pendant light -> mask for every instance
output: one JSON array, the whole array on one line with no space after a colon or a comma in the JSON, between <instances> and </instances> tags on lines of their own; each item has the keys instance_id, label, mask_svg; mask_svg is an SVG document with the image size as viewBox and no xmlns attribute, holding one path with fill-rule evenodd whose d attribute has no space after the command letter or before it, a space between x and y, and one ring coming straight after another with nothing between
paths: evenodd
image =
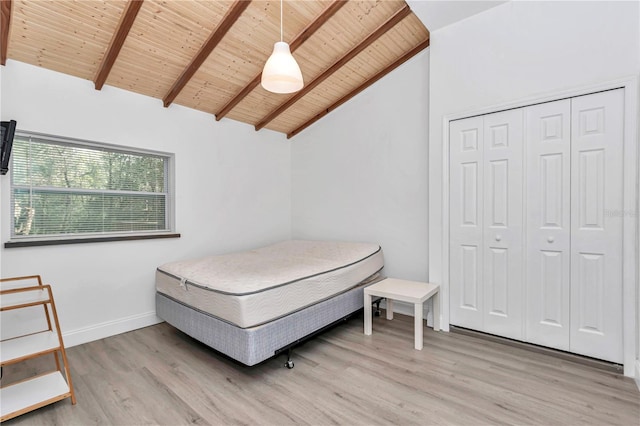
<instances>
[{"instance_id":1,"label":"pendant light","mask_svg":"<svg viewBox=\"0 0 640 426\"><path fill-rule=\"evenodd\" d=\"M283 0L280 0L280 30L281 40L275 43L273 52L266 62L262 73L261 82L262 87L270 92L283 94L296 92L300 90L304 85L301 71L296 61L292 55L288 43L283 41Z\"/></svg>"}]
</instances>

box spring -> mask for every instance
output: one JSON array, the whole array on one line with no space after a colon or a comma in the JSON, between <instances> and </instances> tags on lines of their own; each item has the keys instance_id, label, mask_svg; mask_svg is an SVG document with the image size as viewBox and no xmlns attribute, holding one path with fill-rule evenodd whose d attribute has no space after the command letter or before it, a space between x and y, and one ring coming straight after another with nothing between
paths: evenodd
<instances>
[{"instance_id":1,"label":"box spring","mask_svg":"<svg viewBox=\"0 0 640 426\"><path fill-rule=\"evenodd\" d=\"M205 312L193 308L158 292L156 294L156 303L157 315L173 326L218 351L248 366L254 365L275 355L277 351L363 308L363 288L384 278L378 274L374 275L359 285L331 298L258 326L247 328L241 328Z\"/></svg>"}]
</instances>

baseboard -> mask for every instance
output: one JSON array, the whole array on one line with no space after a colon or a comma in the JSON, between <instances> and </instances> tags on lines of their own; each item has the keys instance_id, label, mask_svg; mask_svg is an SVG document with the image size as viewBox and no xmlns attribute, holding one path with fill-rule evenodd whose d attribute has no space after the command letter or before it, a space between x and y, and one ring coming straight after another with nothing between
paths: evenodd
<instances>
[{"instance_id":1,"label":"baseboard","mask_svg":"<svg viewBox=\"0 0 640 426\"><path fill-rule=\"evenodd\" d=\"M162 320L156 316L155 311L153 311L101 323L63 333L64 344L67 348L123 333L145 327L160 323Z\"/></svg>"},{"instance_id":2,"label":"baseboard","mask_svg":"<svg viewBox=\"0 0 640 426\"><path fill-rule=\"evenodd\" d=\"M636 359L635 366L635 381L638 388L640 391L640 359Z\"/></svg>"}]
</instances>

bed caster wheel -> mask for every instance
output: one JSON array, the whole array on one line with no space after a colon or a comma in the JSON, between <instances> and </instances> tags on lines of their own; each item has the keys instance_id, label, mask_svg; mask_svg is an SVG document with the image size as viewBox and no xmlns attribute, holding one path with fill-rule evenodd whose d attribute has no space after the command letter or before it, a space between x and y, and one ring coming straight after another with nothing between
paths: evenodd
<instances>
[{"instance_id":1,"label":"bed caster wheel","mask_svg":"<svg viewBox=\"0 0 640 426\"><path fill-rule=\"evenodd\" d=\"M288 359L285 363L285 367L289 368L287 369L292 369L294 368L294 364L293 361L289 360Z\"/></svg>"}]
</instances>

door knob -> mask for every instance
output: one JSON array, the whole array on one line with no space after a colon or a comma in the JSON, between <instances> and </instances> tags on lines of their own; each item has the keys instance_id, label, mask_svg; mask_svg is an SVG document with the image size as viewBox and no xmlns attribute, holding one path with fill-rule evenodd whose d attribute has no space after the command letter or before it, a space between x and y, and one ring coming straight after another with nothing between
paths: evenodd
<instances>
[{"instance_id":1,"label":"door knob","mask_svg":"<svg viewBox=\"0 0 640 426\"><path fill-rule=\"evenodd\" d=\"M496 235L495 238L496 241L501 241L501 237L500 235Z\"/></svg>"},{"instance_id":2,"label":"door knob","mask_svg":"<svg viewBox=\"0 0 640 426\"><path fill-rule=\"evenodd\" d=\"M553 236L549 236L548 238L547 236L547 240L549 243L553 243L554 242L554 238Z\"/></svg>"}]
</instances>

